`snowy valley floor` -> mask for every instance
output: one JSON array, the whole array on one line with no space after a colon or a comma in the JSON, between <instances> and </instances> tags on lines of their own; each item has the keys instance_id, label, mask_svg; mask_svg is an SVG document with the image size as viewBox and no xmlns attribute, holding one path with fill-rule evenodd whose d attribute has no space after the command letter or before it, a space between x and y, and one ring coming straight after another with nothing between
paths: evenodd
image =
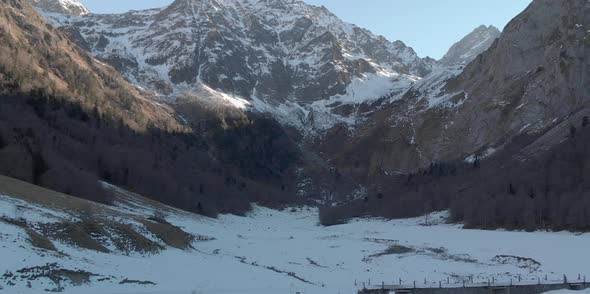
<instances>
[{"instance_id":1,"label":"snowy valley floor","mask_svg":"<svg viewBox=\"0 0 590 294\"><path fill-rule=\"evenodd\" d=\"M21 269L58 263L50 266L74 271L81 270L93 273L89 283L78 286L65 285L63 293L195 293L210 294L221 293L262 294L269 293L336 294L352 294L370 280L372 284L412 283L438 285L439 281L457 283L467 278L480 283L492 278L497 281L522 280L534 281L546 278L560 280L565 274L572 278L590 273L590 234L464 230L458 225L444 224L445 212L429 216L430 226L424 225L426 218L387 221L376 219L358 219L344 225L329 227L319 227L317 210L308 208L278 211L258 207L246 217L222 216L218 219L209 219L170 209L166 209L166 220L193 234L215 238L208 241L195 241L192 249L184 250L167 248L158 254L151 255L115 253L101 253L81 249L52 240L60 253L31 248L27 234L19 227L0 220L0 275L24 275ZM0 196L0 216L12 218L15 213L31 222L52 222L59 218L68 217L67 213L42 207L7 196ZM5 276L0 276L0 293L41 293L56 287L49 277L40 277L23 281ZM156 207L132 198L117 202L117 210L132 215L153 215ZM143 285L139 281L154 282Z\"/></svg>"}]
</instances>

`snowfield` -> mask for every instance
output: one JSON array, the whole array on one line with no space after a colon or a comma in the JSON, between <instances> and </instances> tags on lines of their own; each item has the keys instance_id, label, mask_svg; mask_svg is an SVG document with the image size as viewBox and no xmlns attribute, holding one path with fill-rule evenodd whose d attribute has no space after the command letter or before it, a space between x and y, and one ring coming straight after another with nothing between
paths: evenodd
<instances>
[{"instance_id":1,"label":"snowfield","mask_svg":"<svg viewBox=\"0 0 590 294\"><path fill-rule=\"evenodd\" d=\"M544 278L559 280L566 274L573 279L590 271L590 234L464 230L460 225L445 224L447 213L442 212L419 218L390 221L375 219L358 219L344 225L324 227L318 225L318 211L312 208L300 208L282 211L257 207L246 217L226 215L214 220L170 209L165 210L166 220L190 233L216 238L209 241L194 241L194 249L184 250L168 248L156 255L102 253L76 248L54 240L57 250L68 255L33 248L29 243L27 235L23 229L0 220L0 274L7 272L15 273L21 269L55 263L62 269L87 271L96 274L89 283L78 286L66 285L63 293L237 293L300 293L304 294L355 293L365 284L399 284L400 278L405 285L416 281L419 286L438 286L438 282L460 284L464 280L475 283L493 279L497 281L536 281ZM62 211L53 211L6 196L0 196L0 217L22 218L35 222L53 222L68 215ZM46 289L55 289L49 278L41 278L9 286L6 274L0 281L1 293L44 293ZM116 210L132 215L153 215L156 208L147 203L133 200L117 202ZM149 281L156 284L124 283L125 278L129 281Z\"/></svg>"},{"instance_id":2,"label":"snowfield","mask_svg":"<svg viewBox=\"0 0 590 294\"><path fill-rule=\"evenodd\" d=\"M579 291L569 290L561 290L545 292L545 293L550 294L586 294L590 293L590 289L587 289Z\"/></svg>"}]
</instances>

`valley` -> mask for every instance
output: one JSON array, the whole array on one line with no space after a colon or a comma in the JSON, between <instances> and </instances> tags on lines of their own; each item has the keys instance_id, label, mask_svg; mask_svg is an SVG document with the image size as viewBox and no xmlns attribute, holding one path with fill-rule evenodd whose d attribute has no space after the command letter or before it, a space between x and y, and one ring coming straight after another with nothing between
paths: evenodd
<instances>
[{"instance_id":1,"label":"valley","mask_svg":"<svg viewBox=\"0 0 590 294\"><path fill-rule=\"evenodd\" d=\"M371 281L373 285L403 283L410 286L415 280L421 286L438 287L439 281L451 285L486 282L493 279L499 282L536 281L547 277L548 281L560 281L564 274L573 279L586 274L590 260L586 252L590 244L590 235L565 232L519 232L466 230L459 224L447 224L448 212L440 212L417 218L391 221L372 218L355 219L344 225L325 227L319 226L317 209L308 207L289 208L281 211L257 207L245 217L226 215L211 219L167 207L118 189L118 195L113 206L102 208L90 203L97 223L102 219L116 219L118 223L129 225L163 248L155 253L119 250L109 241L90 235L95 240L109 248L111 252L99 252L74 245L68 240L49 239L57 249L49 250L30 247L30 238L22 228L6 222L16 216L33 228L48 223L81 220L83 216L66 207L60 209L61 202L70 200L64 197L49 204L5 193L7 180L3 178L0 193L1 259L0 272L6 273L0 281L12 293L37 293L38 289L53 289L61 286L64 293L294 293L355 293ZM147 229L140 219L157 215L195 237L185 249L169 246ZM30 273L26 269L47 266L51 268L89 273L87 279L76 282L62 276L58 286L49 274L49 270Z\"/></svg>"},{"instance_id":2,"label":"valley","mask_svg":"<svg viewBox=\"0 0 590 294\"><path fill-rule=\"evenodd\" d=\"M163 7L109 14L95 13L78 0L1 0L0 5L0 293L203 294L230 293L352 294L391 285L419 288L446 288L452 294L467 286L518 284L581 282L590 275L590 63L590 0L534 0L502 28L481 24L450 47L440 60L422 56L401 40L390 40L340 18L327 8L299 0L173 0ZM530 294L547 291L531 287Z\"/></svg>"}]
</instances>

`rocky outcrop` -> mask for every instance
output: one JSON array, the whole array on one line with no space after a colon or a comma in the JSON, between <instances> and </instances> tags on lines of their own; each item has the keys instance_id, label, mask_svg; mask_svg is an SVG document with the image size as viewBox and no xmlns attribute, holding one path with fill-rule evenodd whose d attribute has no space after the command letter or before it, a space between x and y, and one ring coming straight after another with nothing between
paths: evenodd
<instances>
[{"instance_id":1,"label":"rocky outcrop","mask_svg":"<svg viewBox=\"0 0 590 294\"><path fill-rule=\"evenodd\" d=\"M249 101L253 108L264 111L273 110L274 114L287 124L300 126L321 117L332 126L334 122L352 121L334 114L324 102L332 98L329 104L340 103L351 104L379 98L390 90L409 86L412 82L430 73L436 65L432 59L420 59L412 48L399 41L392 42L367 30L344 22L325 8L309 5L299 0L268 1L258 0L177 0L166 8L131 12L119 15L96 15L54 19L54 23L72 34L78 43L90 50L93 55L115 66L133 82L167 97L190 96L203 96L203 87ZM357 88L359 84L369 84L371 91Z\"/></svg>"},{"instance_id":2,"label":"rocky outcrop","mask_svg":"<svg viewBox=\"0 0 590 294\"><path fill-rule=\"evenodd\" d=\"M501 33L495 26L486 26L482 25L453 45L445 55L439 62L442 66L461 66L469 64L472 61L480 54L486 51L499 36Z\"/></svg>"},{"instance_id":3,"label":"rocky outcrop","mask_svg":"<svg viewBox=\"0 0 590 294\"><path fill-rule=\"evenodd\" d=\"M80 1L76 0L29 0L35 7L49 13L56 13L75 16L81 16L89 14L90 12Z\"/></svg>"},{"instance_id":4,"label":"rocky outcrop","mask_svg":"<svg viewBox=\"0 0 590 294\"><path fill-rule=\"evenodd\" d=\"M522 134L537 136L559 124L567 123L571 115L588 108L590 100L587 94L590 87L588 60L590 56L589 45L590 3L584 0L564 1L537 0L507 25L501 36L487 51L480 55L462 71L444 70L431 74L394 99L392 103L372 115L369 123L354 134L342 152L335 157L341 168L363 176L379 173L409 172L434 162L477 157L483 158ZM560 140L548 140L546 144L558 144Z\"/></svg>"}]
</instances>

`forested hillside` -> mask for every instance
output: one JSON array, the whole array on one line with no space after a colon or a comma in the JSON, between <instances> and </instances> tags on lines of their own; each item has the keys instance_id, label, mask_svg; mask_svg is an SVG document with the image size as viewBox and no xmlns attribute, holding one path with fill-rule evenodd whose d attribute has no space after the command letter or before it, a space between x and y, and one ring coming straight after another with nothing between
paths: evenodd
<instances>
[{"instance_id":1,"label":"forested hillside","mask_svg":"<svg viewBox=\"0 0 590 294\"><path fill-rule=\"evenodd\" d=\"M551 131L535 137L523 135L497 153L487 158L472 158L467 161L458 161L434 163L429 167L412 174L396 176L392 181L371 192L371 196L336 207L326 207L321 210L321 222L326 225L342 223L352 217L365 216L380 216L388 218L402 218L416 216L450 208L452 221L464 223L467 227L490 229L502 228L535 230L540 229L585 231L590 229L590 144L590 128L589 117L583 113L572 116L577 119L557 127ZM546 151L537 149L544 140L557 140L562 142Z\"/></svg>"},{"instance_id":2,"label":"forested hillside","mask_svg":"<svg viewBox=\"0 0 590 294\"><path fill-rule=\"evenodd\" d=\"M113 69L99 62L80 50L66 36L47 25L27 1L11 0L0 8L0 173L79 197L109 203L109 194L100 187L99 180L117 184L171 205L208 215L219 213L242 213L248 210L252 201L270 204L284 203L293 193L293 186L283 179L291 173L298 156L297 150L274 120L252 117L226 118L222 125L218 113L203 111L199 114L200 125L185 123L173 109L146 97L147 93L142 92L122 79Z\"/></svg>"}]
</instances>

